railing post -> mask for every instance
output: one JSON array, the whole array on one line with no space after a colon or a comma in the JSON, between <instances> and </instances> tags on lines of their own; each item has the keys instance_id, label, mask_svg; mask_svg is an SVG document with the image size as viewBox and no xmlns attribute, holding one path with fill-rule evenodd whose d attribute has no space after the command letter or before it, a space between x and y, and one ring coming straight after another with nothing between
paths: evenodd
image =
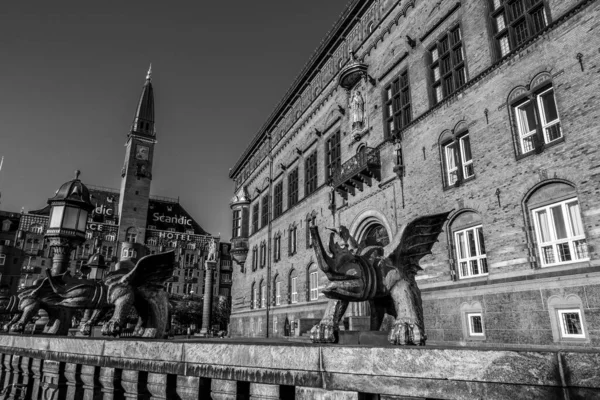
<instances>
[{"instance_id":1,"label":"railing post","mask_svg":"<svg viewBox=\"0 0 600 400\"><path fill-rule=\"evenodd\" d=\"M101 392L103 396L103 400L121 400L124 398L122 385L121 384L121 373L122 371L115 368L103 367L100 369L99 380L101 387Z\"/></svg>"},{"instance_id":2,"label":"railing post","mask_svg":"<svg viewBox=\"0 0 600 400\"><path fill-rule=\"evenodd\" d=\"M31 365L31 369L33 373L33 381L31 395L31 400L37 400L40 398L42 377L43 361L42 359L33 359Z\"/></svg>"},{"instance_id":3,"label":"railing post","mask_svg":"<svg viewBox=\"0 0 600 400\"><path fill-rule=\"evenodd\" d=\"M122 370L121 379L121 384L124 390L124 395L125 399L132 399L137 400L141 398L150 398L146 389L148 373L143 371L131 370Z\"/></svg>"},{"instance_id":4,"label":"railing post","mask_svg":"<svg viewBox=\"0 0 600 400\"><path fill-rule=\"evenodd\" d=\"M67 383L67 399L79 399L83 397L83 383L81 380L81 365L73 363L67 363L65 369L65 376Z\"/></svg>"},{"instance_id":5,"label":"railing post","mask_svg":"<svg viewBox=\"0 0 600 400\"><path fill-rule=\"evenodd\" d=\"M153 373L148 373L147 380L147 390L150 394L152 399L164 399L166 400L169 393L168 383L169 379L167 374Z\"/></svg>"},{"instance_id":6,"label":"railing post","mask_svg":"<svg viewBox=\"0 0 600 400\"><path fill-rule=\"evenodd\" d=\"M81 380L83 384L83 400L96 400L97 398L101 398L102 393L100 389L99 374L100 368L95 366L83 365L81 368Z\"/></svg>"},{"instance_id":7,"label":"railing post","mask_svg":"<svg viewBox=\"0 0 600 400\"><path fill-rule=\"evenodd\" d=\"M65 365L61 362L50 360L43 360L43 373L41 389L42 393L41 394L42 399L47 400L66 400L66 391L67 393L66 379L64 375Z\"/></svg>"},{"instance_id":8,"label":"railing post","mask_svg":"<svg viewBox=\"0 0 600 400\"><path fill-rule=\"evenodd\" d=\"M2 388L6 387L10 384L11 384L13 376L12 365L12 358L16 356L14 356L10 354L5 354L3 359L2 362L3 378L2 383Z\"/></svg>"},{"instance_id":9,"label":"railing post","mask_svg":"<svg viewBox=\"0 0 600 400\"><path fill-rule=\"evenodd\" d=\"M32 394L34 382L32 371L32 361L33 361L31 357L21 357L20 370L21 368L22 377L21 381L23 386L21 390L21 398L28 399L32 399Z\"/></svg>"},{"instance_id":10,"label":"railing post","mask_svg":"<svg viewBox=\"0 0 600 400\"><path fill-rule=\"evenodd\" d=\"M198 398L203 399L210 399L211 385L210 379L201 378L192 376L186 376L178 375L176 379L176 394L182 400L198 400Z\"/></svg>"},{"instance_id":11,"label":"railing post","mask_svg":"<svg viewBox=\"0 0 600 400\"><path fill-rule=\"evenodd\" d=\"M250 400L278 400L282 399L280 392L280 386L278 385L265 384L255 383L250 383Z\"/></svg>"},{"instance_id":12,"label":"railing post","mask_svg":"<svg viewBox=\"0 0 600 400\"><path fill-rule=\"evenodd\" d=\"M228 380L212 379L211 382L211 394L212 400L249 400L249 392L247 384L235 381Z\"/></svg>"}]
</instances>

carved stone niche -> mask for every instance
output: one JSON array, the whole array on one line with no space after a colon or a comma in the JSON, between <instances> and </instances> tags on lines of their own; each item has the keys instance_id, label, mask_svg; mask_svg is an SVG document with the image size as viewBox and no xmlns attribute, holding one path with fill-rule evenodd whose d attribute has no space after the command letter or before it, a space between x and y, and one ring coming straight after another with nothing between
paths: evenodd
<instances>
[{"instance_id":1,"label":"carved stone niche","mask_svg":"<svg viewBox=\"0 0 600 400\"><path fill-rule=\"evenodd\" d=\"M351 61L340 71L339 80L338 82L340 86L349 91L356 86L359 81L367 76L368 65L358 60L353 52L350 53Z\"/></svg>"}]
</instances>

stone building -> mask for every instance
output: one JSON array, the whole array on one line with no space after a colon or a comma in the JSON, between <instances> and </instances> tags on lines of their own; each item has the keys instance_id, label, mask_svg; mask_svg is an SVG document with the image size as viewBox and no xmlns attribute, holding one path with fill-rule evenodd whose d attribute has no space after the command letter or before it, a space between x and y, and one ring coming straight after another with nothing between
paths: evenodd
<instances>
[{"instance_id":1,"label":"stone building","mask_svg":"<svg viewBox=\"0 0 600 400\"><path fill-rule=\"evenodd\" d=\"M316 266L307 228L315 223L323 234L344 224L356 239L387 243L402 227L417 217L445 211L453 211L431 254L421 260L422 271L416 278L422 293L426 331L430 342L562 346L597 346L600 342L600 183L599 122L600 2L591 0L503 0L425 1L359 0L351 2L267 121L232 168L229 177L234 180L232 253L238 264L234 270L231 334L241 336L280 336L289 321L293 334L304 334L323 313L327 301L320 292L329 281ZM362 330L369 306L356 305L346 313L345 328Z\"/></svg>"},{"instance_id":2,"label":"stone building","mask_svg":"<svg viewBox=\"0 0 600 400\"><path fill-rule=\"evenodd\" d=\"M92 202L95 206L88 220L85 242L72 251L71 258L71 273L78 277L81 268L95 251L101 253L107 261L107 271L112 271L119 260L128 259L135 261L145 255L175 249L179 264L175 271L172 281L167 284L168 292L177 295L204 295L204 274L203 267L209 241L213 239L218 243L220 239L207 233L182 206L178 199L150 195L156 138L154 111L154 95L151 75L148 71L130 132L127 136L125 162L121 172L121 186L119 190L88 185ZM40 277L45 277L45 269L51 266L51 250L43 238L48 226L50 206L23 214L11 219L10 246L0 246L0 258L4 253L7 260L15 260L8 252L19 252L20 287L30 285Z\"/></svg>"}]
</instances>

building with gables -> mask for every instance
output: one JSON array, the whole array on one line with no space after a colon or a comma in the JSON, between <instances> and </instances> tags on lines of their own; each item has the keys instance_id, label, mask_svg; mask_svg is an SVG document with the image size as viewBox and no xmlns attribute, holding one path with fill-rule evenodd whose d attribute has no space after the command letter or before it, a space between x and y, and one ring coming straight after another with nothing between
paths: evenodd
<instances>
[{"instance_id":1,"label":"building with gables","mask_svg":"<svg viewBox=\"0 0 600 400\"><path fill-rule=\"evenodd\" d=\"M229 172L236 188L231 204L233 215L232 254L235 259L231 334L241 336L275 336L306 333L323 314L327 301L320 292L329 282L317 266L307 227L317 224L323 237L327 229L345 225L356 240L386 245L406 224L418 217L446 211L451 213L438 242L422 261L417 281L422 293L425 327L430 343L493 344L560 346L597 346L600 342L600 184L599 121L598 94L600 87L600 2L592 0L352 0L282 100ZM345 329L364 330L369 304L355 304L346 312Z\"/></svg>"}]
</instances>

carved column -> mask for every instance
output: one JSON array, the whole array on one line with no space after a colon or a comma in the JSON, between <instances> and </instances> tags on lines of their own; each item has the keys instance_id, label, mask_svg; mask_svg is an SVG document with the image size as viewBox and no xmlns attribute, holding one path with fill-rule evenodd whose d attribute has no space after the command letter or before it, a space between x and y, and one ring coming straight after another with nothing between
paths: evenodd
<instances>
[{"instance_id":1,"label":"carved column","mask_svg":"<svg viewBox=\"0 0 600 400\"><path fill-rule=\"evenodd\" d=\"M121 384L121 370L113 368L103 367L100 370L99 379L101 390L103 400L120 400L124 398L122 385Z\"/></svg>"},{"instance_id":2,"label":"carved column","mask_svg":"<svg viewBox=\"0 0 600 400\"><path fill-rule=\"evenodd\" d=\"M35 400L39 399L41 390L42 374L43 360L39 359L33 359L31 365L31 369L33 373L33 381L31 395L31 399Z\"/></svg>"},{"instance_id":3,"label":"carved column","mask_svg":"<svg viewBox=\"0 0 600 400\"><path fill-rule=\"evenodd\" d=\"M23 385L21 392L21 398L27 399L30 398L32 393L34 380L33 381L32 364L32 359L29 357L21 357L20 370L21 368L21 382Z\"/></svg>"},{"instance_id":4,"label":"carved column","mask_svg":"<svg viewBox=\"0 0 600 400\"><path fill-rule=\"evenodd\" d=\"M51 237L49 240L49 246L52 250L53 257L52 258L52 264L51 275L57 275L62 274L68 270L70 258L71 251L74 245L72 240L67 239L58 237Z\"/></svg>"},{"instance_id":5,"label":"carved column","mask_svg":"<svg viewBox=\"0 0 600 400\"><path fill-rule=\"evenodd\" d=\"M10 378L10 361L11 355L9 354L2 354L0 378L0 388L6 387L7 383ZM5 363L8 362L8 364Z\"/></svg>"},{"instance_id":6,"label":"carved column","mask_svg":"<svg viewBox=\"0 0 600 400\"><path fill-rule=\"evenodd\" d=\"M14 382L15 373L14 368L12 364L13 359L19 357L16 355L10 355L6 354L3 360L3 369L5 372L5 376L3 384L3 388L8 386Z\"/></svg>"},{"instance_id":7,"label":"carved column","mask_svg":"<svg viewBox=\"0 0 600 400\"><path fill-rule=\"evenodd\" d=\"M64 363L58 362L58 361L44 360L43 365L43 374L41 388L42 393L41 394L42 399L47 400L67 400L66 394L67 390L66 380L64 374L65 367Z\"/></svg>"},{"instance_id":8,"label":"carved column","mask_svg":"<svg viewBox=\"0 0 600 400\"><path fill-rule=\"evenodd\" d=\"M81 365L73 363L67 363L65 367L65 376L67 383L67 399L81 399L83 396L83 383L81 380Z\"/></svg>"},{"instance_id":9,"label":"carved column","mask_svg":"<svg viewBox=\"0 0 600 400\"><path fill-rule=\"evenodd\" d=\"M21 362L22 356L13 355L11 363L11 371L12 375L11 380L9 383L12 387L8 393L10 393L6 400L13 400L22 396L21 389L22 379Z\"/></svg>"},{"instance_id":10,"label":"carved column","mask_svg":"<svg viewBox=\"0 0 600 400\"><path fill-rule=\"evenodd\" d=\"M162 399L166 400L169 393L170 394L168 386L168 374L152 373L148 373L147 378L147 390L150 394L152 399Z\"/></svg>"},{"instance_id":11,"label":"carved column","mask_svg":"<svg viewBox=\"0 0 600 400\"><path fill-rule=\"evenodd\" d=\"M82 383L83 395L82 400L95 400L103 397L100 388L99 375L100 367L85 365L81 367L81 371L80 375Z\"/></svg>"},{"instance_id":12,"label":"carved column","mask_svg":"<svg viewBox=\"0 0 600 400\"><path fill-rule=\"evenodd\" d=\"M137 400L141 398L145 398L149 397L146 387L148 373L144 371L128 370L123 370L121 376L121 384L123 388L124 394L125 399L132 399Z\"/></svg>"},{"instance_id":13,"label":"carved column","mask_svg":"<svg viewBox=\"0 0 600 400\"><path fill-rule=\"evenodd\" d=\"M250 400L277 400L284 399L280 395L280 386L278 385L263 384L255 383L250 383Z\"/></svg>"},{"instance_id":14,"label":"carved column","mask_svg":"<svg viewBox=\"0 0 600 400\"><path fill-rule=\"evenodd\" d=\"M211 389L210 384L210 380L192 376L184 376L178 375L176 379L176 395L182 400L197 400L198 398L203 399L210 399L210 395Z\"/></svg>"},{"instance_id":15,"label":"carved column","mask_svg":"<svg viewBox=\"0 0 600 400\"><path fill-rule=\"evenodd\" d=\"M217 379L211 379L211 390L212 400L238 400L238 394L240 395L243 393L238 393L238 381L223 380Z\"/></svg>"},{"instance_id":16,"label":"carved column","mask_svg":"<svg viewBox=\"0 0 600 400\"><path fill-rule=\"evenodd\" d=\"M212 290L213 272L216 266L216 262L212 261L205 261L205 274L204 281L205 285L203 305L202 326L200 333L201 335L208 336L210 331L211 309L212 301Z\"/></svg>"}]
</instances>

